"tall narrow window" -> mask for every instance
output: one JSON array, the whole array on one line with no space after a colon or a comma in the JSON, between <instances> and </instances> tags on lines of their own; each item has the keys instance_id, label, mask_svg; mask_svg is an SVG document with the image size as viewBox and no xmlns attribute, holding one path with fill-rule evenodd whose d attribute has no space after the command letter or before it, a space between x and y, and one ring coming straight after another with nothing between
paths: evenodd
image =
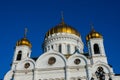
<instances>
[{"instance_id":1,"label":"tall narrow window","mask_svg":"<svg viewBox=\"0 0 120 80\"><path fill-rule=\"evenodd\" d=\"M61 54L62 50L62 45L60 43L59 47L59 51Z\"/></svg>"},{"instance_id":2,"label":"tall narrow window","mask_svg":"<svg viewBox=\"0 0 120 80\"><path fill-rule=\"evenodd\" d=\"M96 54L100 54L100 52L98 44L94 44L94 53Z\"/></svg>"},{"instance_id":3,"label":"tall narrow window","mask_svg":"<svg viewBox=\"0 0 120 80\"><path fill-rule=\"evenodd\" d=\"M22 51L19 51L17 55L17 59L15 60L21 60L22 55Z\"/></svg>"},{"instance_id":4,"label":"tall narrow window","mask_svg":"<svg viewBox=\"0 0 120 80\"><path fill-rule=\"evenodd\" d=\"M27 57L29 57L29 53L27 53Z\"/></svg>"},{"instance_id":5,"label":"tall narrow window","mask_svg":"<svg viewBox=\"0 0 120 80\"><path fill-rule=\"evenodd\" d=\"M53 45L51 45L52 50L53 49Z\"/></svg>"},{"instance_id":6,"label":"tall narrow window","mask_svg":"<svg viewBox=\"0 0 120 80\"><path fill-rule=\"evenodd\" d=\"M44 49L44 52L48 51L47 50L46 46Z\"/></svg>"},{"instance_id":7,"label":"tall narrow window","mask_svg":"<svg viewBox=\"0 0 120 80\"><path fill-rule=\"evenodd\" d=\"M67 52L69 55L70 51L70 45L68 43L67 48Z\"/></svg>"}]
</instances>

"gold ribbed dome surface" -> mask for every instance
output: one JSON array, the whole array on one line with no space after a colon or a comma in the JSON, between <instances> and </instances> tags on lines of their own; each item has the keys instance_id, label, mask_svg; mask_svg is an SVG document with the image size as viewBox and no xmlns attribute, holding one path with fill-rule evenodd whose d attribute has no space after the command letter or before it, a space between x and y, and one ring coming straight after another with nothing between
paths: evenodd
<instances>
[{"instance_id":1,"label":"gold ribbed dome surface","mask_svg":"<svg viewBox=\"0 0 120 80\"><path fill-rule=\"evenodd\" d=\"M25 38L20 39L22 40L17 41L16 46L25 45L31 48L32 46L30 42L27 38L23 37Z\"/></svg>"},{"instance_id":2,"label":"gold ribbed dome surface","mask_svg":"<svg viewBox=\"0 0 120 80\"><path fill-rule=\"evenodd\" d=\"M46 33L46 37L47 37L55 33L65 33L74 34L78 36L80 36L80 33L75 29L68 25L63 22L61 22L61 23L57 25L51 29Z\"/></svg>"},{"instance_id":3,"label":"gold ribbed dome surface","mask_svg":"<svg viewBox=\"0 0 120 80\"><path fill-rule=\"evenodd\" d=\"M94 30L93 28L90 33L86 36L86 40L88 41L89 40L92 38L102 38L102 35Z\"/></svg>"}]
</instances>

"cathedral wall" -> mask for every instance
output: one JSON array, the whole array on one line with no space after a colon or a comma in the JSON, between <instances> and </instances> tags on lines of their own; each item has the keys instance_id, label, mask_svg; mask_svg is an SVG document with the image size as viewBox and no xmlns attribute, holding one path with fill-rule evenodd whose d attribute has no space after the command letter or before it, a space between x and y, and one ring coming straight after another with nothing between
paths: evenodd
<instances>
[{"instance_id":1,"label":"cathedral wall","mask_svg":"<svg viewBox=\"0 0 120 80\"><path fill-rule=\"evenodd\" d=\"M92 63L90 64L94 64L98 62L98 61L102 62L107 63L106 58L105 56L101 56L101 54L97 54L97 55L92 57Z\"/></svg>"},{"instance_id":2,"label":"cathedral wall","mask_svg":"<svg viewBox=\"0 0 120 80\"><path fill-rule=\"evenodd\" d=\"M113 76L113 79L116 80L120 80L120 75L118 76Z\"/></svg>"},{"instance_id":3,"label":"cathedral wall","mask_svg":"<svg viewBox=\"0 0 120 80\"><path fill-rule=\"evenodd\" d=\"M18 71L15 73L14 80L33 80L34 76L33 77L33 72L32 71L28 72L30 71Z\"/></svg>"},{"instance_id":4,"label":"cathedral wall","mask_svg":"<svg viewBox=\"0 0 120 80\"><path fill-rule=\"evenodd\" d=\"M84 66L83 68L81 67L78 68L68 69L68 74L69 78L74 77L75 78L86 79L88 74L87 75L87 71Z\"/></svg>"},{"instance_id":5,"label":"cathedral wall","mask_svg":"<svg viewBox=\"0 0 120 80\"><path fill-rule=\"evenodd\" d=\"M35 72L35 76L36 80L42 79L40 80L46 79L50 80L51 79L55 79L59 78L60 79L65 78L65 70L63 69L59 69L58 67L58 70L54 70L48 69L45 71L39 71ZM57 74L56 75L56 73L57 73Z\"/></svg>"}]
</instances>

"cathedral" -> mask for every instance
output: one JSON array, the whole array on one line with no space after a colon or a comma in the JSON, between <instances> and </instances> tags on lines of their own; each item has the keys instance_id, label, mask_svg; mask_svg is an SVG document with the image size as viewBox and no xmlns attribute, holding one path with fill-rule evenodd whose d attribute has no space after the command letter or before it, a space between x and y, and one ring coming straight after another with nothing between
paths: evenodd
<instances>
[{"instance_id":1,"label":"cathedral","mask_svg":"<svg viewBox=\"0 0 120 80\"><path fill-rule=\"evenodd\" d=\"M120 80L120 75L116 75L113 70L113 68L109 65L105 51L103 40L103 36L93 28L91 30L86 37L86 40L88 52L87 53L83 51L84 49L84 44L81 38L81 36L79 32L76 29L69 25L64 22L64 20L61 21L61 22L54 27L50 29L49 30L45 35L44 41L42 46L43 50L43 53L39 56L36 58L31 57L31 51L32 45L31 43L26 36L26 32L24 36L24 37L16 42L15 50L14 51L13 60L11 65L11 69L8 71L4 77L4 80Z\"/></svg>"}]
</instances>

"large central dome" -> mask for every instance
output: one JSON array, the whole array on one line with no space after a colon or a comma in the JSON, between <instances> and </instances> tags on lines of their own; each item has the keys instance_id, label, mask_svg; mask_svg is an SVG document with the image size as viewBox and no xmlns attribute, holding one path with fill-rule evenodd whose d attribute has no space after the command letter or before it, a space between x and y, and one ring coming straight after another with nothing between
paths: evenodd
<instances>
[{"instance_id":1,"label":"large central dome","mask_svg":"<svg viewBox=\"0 0 120 80\"><path fill-rule=\"evenodd\" d=\"M55 33L65 33L74 34L75 35L80 36L80 34L77 30L72 27L68 25L63 22L61 22L61 23L52 28L46 33L46 37L47 37Z\"/></svg>"}]
</instances>

